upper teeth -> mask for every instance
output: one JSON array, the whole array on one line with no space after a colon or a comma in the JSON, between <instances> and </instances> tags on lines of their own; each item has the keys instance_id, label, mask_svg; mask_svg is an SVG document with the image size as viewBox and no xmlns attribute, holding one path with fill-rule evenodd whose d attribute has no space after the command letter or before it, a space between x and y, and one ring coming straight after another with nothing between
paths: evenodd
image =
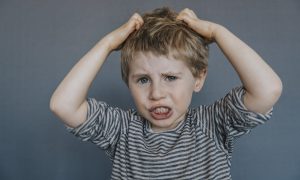
<instances>
[{"instance_id":1,"label":"upper teeth","mask_svg":"<svg viewBox=\"0 0 300 180\"><path fill-rule=\"evenodd\" d=\"M154 112L157 113L166 113L168 110L168 108L160 107L159 108L155 108Z\"/></svg>"}]
</instances>

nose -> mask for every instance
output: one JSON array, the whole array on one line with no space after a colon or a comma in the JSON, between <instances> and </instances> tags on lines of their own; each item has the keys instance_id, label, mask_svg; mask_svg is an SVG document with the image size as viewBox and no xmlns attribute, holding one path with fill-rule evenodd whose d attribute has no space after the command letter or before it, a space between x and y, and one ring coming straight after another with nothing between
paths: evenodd
<instances>
[{"instance_id":1,"label":"nose","mask_svg":"<svg viewBox=\"0 0 300 180\"><path fill-rule=\"evenodd\" d=\"M149 99L154 100L159 100L165 97L165 92L164 88L161 84L157 83L153 84L155 83L151 84L149 96Z\"/></svg>"}]
</instances>

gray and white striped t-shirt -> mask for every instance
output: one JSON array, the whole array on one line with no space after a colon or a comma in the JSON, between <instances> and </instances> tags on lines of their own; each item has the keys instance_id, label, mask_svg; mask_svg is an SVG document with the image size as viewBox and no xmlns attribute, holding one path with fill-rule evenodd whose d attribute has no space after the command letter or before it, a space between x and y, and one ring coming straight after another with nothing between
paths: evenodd
<instances>
[{"instance_id":1,"label":"gray and white striped t-shirt","mask_svg":"<svg viewBox=\"0 0 300 180\"><path fill-rule=\"evenodd\" d=\"M223 98L210 105L206 106L202 105L196 108L189 109L185 120L180 123L175 129L161 133L156 133L152 131L148 122L138 115L135 110L129 110L125 111L119 108L115 108L108 106L105 102L98 101L93 98L88 98L88 108L87 121L75 129L69 127L69 131L79 138L83 141L90 141L103 149L113 161L112 179L153 179L157 180L162 179L203 179L207 180L216 179L231 179L230 171L233 148L233 143L236 138L247 133L254 127L267 121L271 116L272 110L265 115L248 111L245 107L242 101L242 97L245 91L241 86L233 89Z\"/></svg>"}]
</instances>

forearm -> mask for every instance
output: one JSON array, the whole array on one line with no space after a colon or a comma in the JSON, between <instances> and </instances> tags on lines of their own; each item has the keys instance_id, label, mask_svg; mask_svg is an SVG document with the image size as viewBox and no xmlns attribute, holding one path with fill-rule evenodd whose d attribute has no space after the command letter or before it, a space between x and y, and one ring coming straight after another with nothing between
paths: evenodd
<instances>
[{"instance_id":1,"label":"forearm","mask_svg":"<svg viewBox=\"0 0 300 180\"><path fill-rule=\"evenodd\" d=\"M70 71L59 85L53 94L50 101L50 109L65 123L72 127L76 127L81 124L85 121L87 116L88 104L86 100L87 94L90 87L92 83L104 62L106 58L110 52L117 49L127 38L133 31L140 28L143 23L143 19L139 14L135 13L127 22L120 27L108 34L93 47L87 54L83 56L75 66Z\"/></svg>"},{"instance_id":2,"label":"forearm","mask_svg":"<svg viewBox=\"0 0 300 180\"><path fill-rule=\"evenodd\" d=\"M187 23L189 27L190 27L205 38L209 42L213 40L216 42L236 71L240 78L246 90L246 92L243 98L245 105L249 110L262 113L266 113L275 103L281 95L282 87L281 80L277 75L258 54L247 45L225 28L219 25L212 22L202 20L197 17L195 13L191 10L186 8L182 11L178 15L177 19L182 20Z\"/></svg>"},{"instance_id":3,"label":"forearm","mask_svg":"<svg viewBox=\"0 0 300 180\"><path fill-rule=\"evenodd\" d=\"M71 112L75 112L85 100L89 89L92 83L104 62L109 53L109 51L105 43L101 40L87 53L82 57L70 71L59 85L51 97L50 106L52 110L59 110Z\"/></svg>"},{"instance_id":4,"label":"forearm","mask_svg":"<svg viewBox=\"0 0 300 180\"><path fill-rule=\"evenodd\" d=\"M242 41L225 28L219 25L213 35L216 42L236 71L240 78L244 87L245 87L247 94L246 98L250 99L254 102L247 101L249 109L257 111L264 112L269 108L276 102L280 95L282 86L280 79L277 75L265 61L252 49ZM258 102L266 101L264 108L257 106Z\"/></svg>"}]
</instances>

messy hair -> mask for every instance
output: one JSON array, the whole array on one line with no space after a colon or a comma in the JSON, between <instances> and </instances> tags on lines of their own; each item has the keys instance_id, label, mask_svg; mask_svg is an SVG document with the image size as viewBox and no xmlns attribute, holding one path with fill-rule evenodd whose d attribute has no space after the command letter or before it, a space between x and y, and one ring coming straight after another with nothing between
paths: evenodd
<instances>
[{"instance_id":1,"label":"messy hair","mask_svg":"<svg viewBox=\"0 0 300 180\"><path fill-rule=\"evenodd\" d=\"M124 43L121 52L121 68L122 78L127 85L128 83L129 65L139 52L146 53L150 52L157 56L162 56L173 57L174 59L184 61L194 77L198 77L203 70L206 69L208 62L208 46L205 42L204 38L190 28L182 21L176 19L178 13L172 11L168 8L164 7L164 8L155 9L150 13L146 13L142 15L144 23L139 30L133 32Z\"/></svg>"}]
</instances>

